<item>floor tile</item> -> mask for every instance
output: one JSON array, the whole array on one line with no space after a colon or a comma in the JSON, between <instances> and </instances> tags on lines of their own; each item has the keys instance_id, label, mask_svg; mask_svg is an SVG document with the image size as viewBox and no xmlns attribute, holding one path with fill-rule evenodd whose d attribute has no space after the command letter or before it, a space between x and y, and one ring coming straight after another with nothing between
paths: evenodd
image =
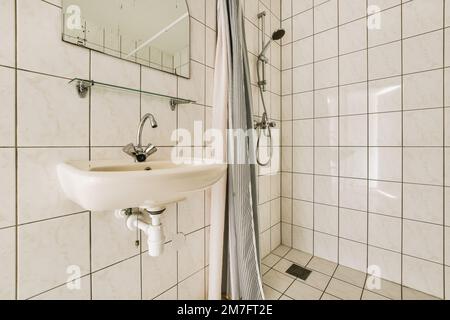
<instances>
[{"instance_id":1,"label":"floor tile","mask_svg":"<svg viewBox=\"0 0 450 320\"><path fill-rule=\"evenodd\" d=\"M284 295L278 300L293 300L293 299Z\"/></svg>"},{"instance_id":2,"label":"floor tile","mask_svg":"<svg viewBox=\"0 0 450 320\"><path fill-rule=\"evenodd\" d=\"M363 289L365 282L366 278L366 274L362 272L343 266L338 266L335 273L333 277L340 280L344 281L359 287Z\"/></svg>"},{"instance_id":3,"label":"floor tile","mask_svg":"<svg viewBox=\"0 0 450 320\"><path fill-rule=\"evenodd\" d=\"M310 275L306 281L299 279L297 280L303 283L307 284L319 290L324 291L328 284L331 278L331 277L316 271L313 271Z\"/></svg>"},{"instance_id":4,"label":"floor tile","mask_svg":"<svg viewBox=\"0 0 450 320\"><path fill-rule=\"evenodd\" d=\"M281 257L284 257L291 249L289 247L281 245L282 246L280 246L274 250L273 251L272 253L277 255Z\"/></svg>"},{"instance_id":5,"label":"floor tile","mask_svg":"<svg viewBox=\"0 0 450 320\"><path fill-rule=\"evenodd\" d=\"M284 259L281 260L272 268L280 272L293 279L296 279L296 277L285 272L294 264L291 261Z\"/></svg>"},{"instance_id":6,"label":"floor tile","mask_svg":"<svg viewBox=\"0 0 450 320\"><path fill-rule=\"evenodd\" d=\"M330 294L339 298L346 300L360 300L361 298L362 291L363 289L337 279L332 279L326 290L326 293Z\"/></svg>"},{"instance_id":7,"label":"floor tile","mask_svg":"<svg viewBox=\"0 0 450 320\"><path fill-rule=\"evenodd\" d=\"M309 263L307 266L308 268L313 270L318 271L327 275L332 276L337 266L337 264L320 258L314 257Z\"/></svg>"},{"instance_id":8,"label":"floor tile","mask_svg":"<svg viewBox=\"0 0 450 320\"><path fill-rule=\"evenodd\" d=\"M289 252L284 258L289 260L295 263L300 266L306 266L311 259L312 259L312 255L293 249L294 250L289 251Z\"/></svg>"},{"instance_id":9,"label":"floor tile","mask_svg":"<svg viewBox=\"0 0 450 320\"><path fill-rule=\"evenodd\" d=\"M369 276L365 287L365 288L370 291L377 294L384 296L393 300L401 300L401 286L398 284L382 279L378 279L374 278L376 280L372 281L371 280ZM378 282L380 286L378 289L376 288L371 287L370 285L375 283Z\"/></svg>"},{"instance_id":10,"label":"floor tile","mask_svg":"<svg viewBox=\"0 0 450 320\"><path fill-rule=\"evenodd\" d=\"M281 293L277 291L272 288L265 285L264 284L263 288L265 296L265 299L270 301L275 300L279 300L282 295Z\"/></svg>"},{"instance_id":11,"label":"floor tile","mask_svg":"<svg viewBox=\"0 0 450 320\"><path fill-rule=\"evenodd\" d=\"M295 281L284 294L296 300L320 300L322 293L323 292L298 281Z\"/></svg>"},{"instance_id":12,"label":"floor tile","mask_svg":"<svg viewBox=\"0 0 450 320\"><path fill-rule=\"evenodd\" d=\"M270 269L271 268L263 264L261 264L261 271L262 275L263 275L269 271Z\"/></svg>"},{"instance_id":13,"label":"floor tile","mask_svg":"<svg viewBox=\"0 0 450 320\"><path fill-rule=\"evenodd\" d=\"M362 300L390 300L390 299L367 290L364 290L362 297Z\"/></svg>"},{"instance_id":14,"label":"floor tile","mask_svg":"<svg viewBox=\"0 0 450 320\"><path fill-rule=\"evenodd\" d=\"M269 254L269 255L265 257L262 261L263 264L269 267L273 267L277 262L281 260L282 259L278 256L273 254Z\"/></svg>"},{"instance_id":15,"label":"floor tile","mask_svg":"<svg viewBox=\"0 0 450 320\"><path fill-rule=\"evenodd\" d=\"M326 293L325 292L321 298L321 300L342 300L338 298Z\"/></svg>"},{"instance_id":16,"label":"floor tile","mask_svg":"<svg viewBox=\"0 0 450 320\"><path fill-rule=\"evenodd\" d=\"M267 285L276 290L280 292L285 292L288 288L294 281L293 279L275 270L271 270L263 276L263 282Z\"/></svg>"},{"instance_id":17,"label":"floor tile","mask_svg":"<svg viewBox=\"0 0 450 320\"><path fill-rule=\"evenodd\" d=\"M404 287L403 288L403 300L439 300L438 298L410 288Z\"/></svg>"}]
</instances>

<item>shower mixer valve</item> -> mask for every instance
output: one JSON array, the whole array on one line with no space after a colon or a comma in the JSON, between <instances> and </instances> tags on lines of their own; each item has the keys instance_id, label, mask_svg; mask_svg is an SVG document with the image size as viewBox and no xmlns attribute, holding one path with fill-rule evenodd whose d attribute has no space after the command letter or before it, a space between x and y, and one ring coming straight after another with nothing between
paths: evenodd
<instances>
[{"instance_id":1,"label":"shower mixer valve","mask_svg":"<svg viewBox=\"0 0 450 320\"><path fill-rule=\"evenodd\" d=\"M269 128L274 128L276 127L276 123L272 121L270 121L267 114L265 113L264 112L261 122L255 121L255 129L260 129L265 130Z\"/></svg>"}]
</instances>

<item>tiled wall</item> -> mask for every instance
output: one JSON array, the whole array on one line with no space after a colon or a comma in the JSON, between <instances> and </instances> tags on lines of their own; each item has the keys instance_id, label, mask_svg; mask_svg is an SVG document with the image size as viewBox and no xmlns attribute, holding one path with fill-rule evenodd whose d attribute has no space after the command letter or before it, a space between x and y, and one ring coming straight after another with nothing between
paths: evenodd
<instances>
[{"instance_id":1,"label":"tiled wall","mask_svg":"<svg viewBox=\"0 0 450 320\"><path fill-rule=\"evenodd\" d=\"M144 139L161 147L154 159L169 158L172 142L169 137L176 127L192 128L194 120L210 122L211 115L215 36L215 0L190 0L192 31L191 80L180 78L61 42L61 0L0 0L0 265L0 299L49 299L56 298L103 299L204 298L206 289L208 233L209 217L204 208L204 192L194 195L181 204L170 206L164 217L164 228L169 239L178 231L187 235L186 245L177 251L168 244L164 255L158 258L150 258L146 253L146 237L142 237L142 246L135 247L136 234L127 230L124 221L117 220L112 212L86 212L66 199L59 188L54 166L64 160L127 159L120 147L134 141L140 116L147 112L154 113L159 123L157 130L146 129ZM82 77L113 84L174 95L195 100L197 104L180 106L176 112L171 112L167 101L139 95L94 87L89 98L80 99L68 81L74 77ZM81 290L69 290L64 284L72 274L67 273L67 266L78 265L82 275ZM198 156L202 154L202 144L192 148Z\"/></svg>"},{"instance_id":2,"label":"tiled wall","mask_svg":"<svg viewBox=\"0 0 450 320\"><path fill-rule=\"evenodd\" d=\"M363 271L373 264L380 267L382 277L442 298L450 296L450 210L450 147L450 85L450 2L442 0L282 0L282 24L289 33L282 47L282 145L282 240L284 244ZM367 15L368 6L371 11L379 7L380 13Z\"/></svg>"},{"instance_id":3,"label":"tiled wall","mask_svg":"<svg viewBox=\"0 0 450 320\"><path fill-rule=\"evenodd\" d=\"M262 48L262 24L258 17L259 13L265 11L267 15L265 21L265 36L267 42L274 31L280 28L281 0L246 0L242 2L244 10L246 35L250 68L255 120L259 119L263 112L263 108L257 84L257 75L256 70L257 62L257 58ZM281 207L281 183L280 168L273 164L273 170L259 170L258 189L259 229L260 233L260 249L262 258L267 255L281 244L281 215L280 211ZM279 130L281 126L281 47L280 42L273 42L267 53L269 63L266 68L267 90L264 94L269 116L271 120L276 122ZM274 141L277 151L280 142Z\"/></svg>"}]
</instances>

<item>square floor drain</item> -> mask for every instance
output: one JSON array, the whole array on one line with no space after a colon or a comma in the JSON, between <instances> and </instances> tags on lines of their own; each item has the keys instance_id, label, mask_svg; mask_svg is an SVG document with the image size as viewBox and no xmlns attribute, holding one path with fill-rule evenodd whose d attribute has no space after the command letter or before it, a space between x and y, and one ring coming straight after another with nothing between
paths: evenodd
<instances>
[{"instance_id":1,"label":"square floor drain","mask_svg":"<svg viewBox=\"0 0 450 320\"><path fill-rule=\"evenodd\" d=\"M312 272L312 271L306 269L300 266L294 264L285 272L287 273L302 280L306 281Z\"/></svg>"}]
</instances>

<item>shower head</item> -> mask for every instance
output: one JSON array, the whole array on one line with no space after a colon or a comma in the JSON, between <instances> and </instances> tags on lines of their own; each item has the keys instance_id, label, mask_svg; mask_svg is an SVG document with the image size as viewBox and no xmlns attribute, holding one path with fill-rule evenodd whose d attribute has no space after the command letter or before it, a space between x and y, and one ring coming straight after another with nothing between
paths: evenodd
<instances>
[{"instance_id":1,"label":"shower head","mask_svg":"<svg viewBox=\"0 0 450 320\"><path fill-rule=\"evenodd\" d=\"M283 29L279 29L273 33L272 38L273 41L277 41L282 39L285 35L286 31Z\"/></svg>"},{"instance_id":2,"label":"shower head","mask_svg":"<svg viewBox=\"0 0 450 320\"><path fill-rule=\"evenodd\" d=\"M271 38L269 42L265 45L259 56L260 61L265 59L265 53L269 47L272 41L277 41L282 39L285 35L286 31L283 29L279 29L273 33Z\"/></svg>"}]
</instances>

